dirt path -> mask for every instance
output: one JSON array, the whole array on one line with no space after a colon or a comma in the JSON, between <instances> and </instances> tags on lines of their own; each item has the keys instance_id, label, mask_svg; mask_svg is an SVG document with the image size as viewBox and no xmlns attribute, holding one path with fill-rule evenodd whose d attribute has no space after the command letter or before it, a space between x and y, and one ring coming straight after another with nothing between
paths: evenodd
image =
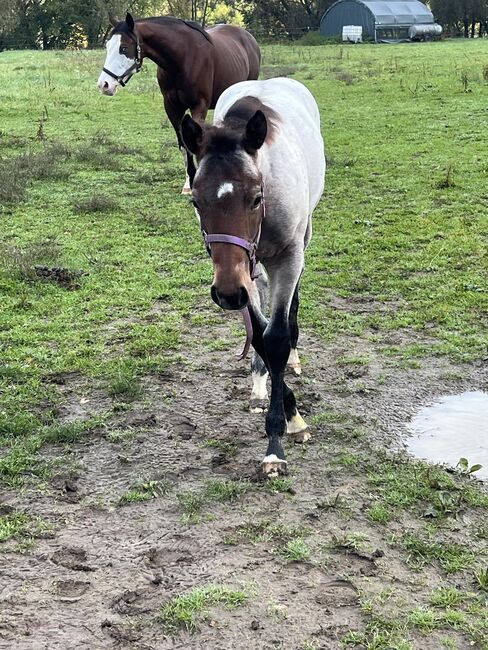
<instances>
[{"instance_id":1,"label":"dirt path","mask_svg":"<svg viewBox=\"0 0 488 650\"><path fill-rule=\"evenodd\" d=\"M263 414L248 414L250 383L247 369L225 352L205 353L194 344L188 362L172 366L163 376L145 378L144 398L116 414L109 423L68 449L54 445L43 449L44 460L54 462L51 475L42 486L37 481L19 492L4 490L0 493L2 507L30 513L53 525L19 554L13 541L7 543L0 568L0 648L65 650L201 648L218 649L339 649L346 633L365 628L364 601L390 589L394 595L390 601L409 609L424 602L425 594L445 579L436 565L426 567L421 575L412 571L392 537L419 526L418 518L405 510L384 529L365 516L372 499L371 488L354 457L374 456L376 449L400 450L404 424L419 405L436 395L487 386L486 369L469 366L453 369L446 360L428 359L421 368L403 369L376 353L371 344L359 339L327 347L309 336L303 336L304 376L290 380L298 392L301 414L315 421L311 444L287 448L291 479L271 488L258 482L255 471L265 449ZM232 610L214 604L193 634L184 629L171 633L156 619L162 605L191 588L208 584L225 585L247 592L247 602ZM62 416L65 420L85 418L105 410L112 402L77 376L57 377L64 399ZM156 499L119 505L119 501L135 483L153 481ZM415 648L442 648L446 632L430 634L428 642L415 629L409 633ZM294 562L281 553L289 541L300 537L312 554ZM221 481L238 481L243 493L229 500L207 488ZM476 647L461 633L449 630L457 648ZM338 364L338 358L368 356L368 363ZM356 547L339 542L352 533L365 542ZM453 528L452 539L462 539L463 531ZM202 495L196 507L187 494Z\"/></svg>"}]
</instances>

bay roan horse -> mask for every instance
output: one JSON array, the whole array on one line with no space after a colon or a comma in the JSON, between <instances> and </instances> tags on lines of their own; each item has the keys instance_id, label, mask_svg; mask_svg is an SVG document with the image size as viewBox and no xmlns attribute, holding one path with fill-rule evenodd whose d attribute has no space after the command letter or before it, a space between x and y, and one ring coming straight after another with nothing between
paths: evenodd
<instances>
[{"instance_id":1,"label":"bay roan horse","mask_svg":"<svg viewBox=\"0 0 488 650\"><path fill-rule=\"evenodd\" d=\"M195 156L198 164L192 183L192 201L198 215L206 246L213 260L214 276L211 292L213 300L225 310L249 310L252 327L252 344L256 352L253 362L253 398L267 397L266 378L268 371L271 379L271 397L266 419L268 446L262 465L263 472L270 477L287 472L281 437L286 431L295 442L304 442L310 438L307 426L298 412L294 395L283 379L288 358L298 365L296 349L298 336L297 314L299 281L304 267L304 252L311 235L311 216L323 192L325 161L318 106L310 92L297 81L281 78L263 81L249 81L236 84L223 93L216 106L213 125L198 123L187 114L182 121L182 139L189 152ZM269 282L269 319L265 315L261 287Z\"/></svg>"},{"instance_id":2,"label":"bay roan horse","mask_svg":"<svg viewBox=\"0 0 488 650\"><path fill-rule=\"evenodd\" d=\"M217 101L224 90L236 82L258 78L260 66L260 52L258 44L252 35L240 27L229 25L221 25L205 30L196 23L172 17L155 17L136 20L128 12L125 21L119 22L111 17L113 29L106 44L107 54L104 67L97 84L103 94L114 95L119 85L125 86L132 75L140 70L145 56L158 65L157 78L163 98L165 110L174 129L187 166L193 162L187 159L180 135L180 124L187 109L195 119L205 120L208 110L215 107ZM190 193L188 178L183 193Z\"/></svg>"}]
</instances>

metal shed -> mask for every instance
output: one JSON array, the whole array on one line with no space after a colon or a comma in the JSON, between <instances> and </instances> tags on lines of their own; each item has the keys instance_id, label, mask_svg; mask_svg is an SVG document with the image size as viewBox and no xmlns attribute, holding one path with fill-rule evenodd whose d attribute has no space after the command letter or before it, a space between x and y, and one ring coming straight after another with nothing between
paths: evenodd
<instances>
[{"instance_id":1,"label":"metal shed","mask_svg":"<svg viewBox=\"0 0 488 650\"><path fill-rule=\"evenodd\" d=\"M398 42L424 38L432 38L440 36L442 29L439 25L435 23L433 15L427 6L418 0L338 0L324 14L320 23L320 33L327 37L342 36L343 26L361 26L363 38L370 38L377 42Z\"/></svg>"}]
</instances>

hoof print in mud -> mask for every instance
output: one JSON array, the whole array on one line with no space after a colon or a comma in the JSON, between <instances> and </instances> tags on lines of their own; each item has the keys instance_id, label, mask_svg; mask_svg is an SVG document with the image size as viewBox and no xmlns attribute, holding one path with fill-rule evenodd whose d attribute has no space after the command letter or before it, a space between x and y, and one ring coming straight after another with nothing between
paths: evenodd
<instances>
[{"instance_id":1,"label":"hoof print in mud","mask_svg":"<svg viewBox=\"0 0 488 650\"><path fill-rule=\"evenodd\" d=\"M89 566L85 563L87 559L87 554L84 549L76 547L70 547L68 548L62 548L54 552L51 558L53 563L75 571L91 572L96 570L96 567Z\"/></svg>"},{"instance_id":2,"label":"hoof print in mud","mask_svg":"<svg viewBox=\"0 0 488 650\"><path fill-rule=\"evenodd\" d=\"M89 582L74 580L60 580L54 583L54 592L60 602L78 602L90 587L91 583Z\"/></svg>"},{"instance_id":3,"label":"hoof print in mud","mask_svg":"<svg viewBox=\"0 0 488 650\"><path fill-rule=\"evenodd\" d=\"M261 471L265 478L276 478L280 476L285 476L287 473L287 461L279 459L277 456L273 455L271 456L267 456L263 461L261 467Z\"/></svg>"}]
</instances>

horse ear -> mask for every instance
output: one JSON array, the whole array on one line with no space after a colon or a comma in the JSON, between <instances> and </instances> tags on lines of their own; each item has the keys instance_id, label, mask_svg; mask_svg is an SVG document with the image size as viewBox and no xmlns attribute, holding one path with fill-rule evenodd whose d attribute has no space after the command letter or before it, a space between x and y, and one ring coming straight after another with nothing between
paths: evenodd
<instances>
[{"instance_id":1,"label":"horse ear","mask_svg":"<svg viewBox=\"0 0 488 650\"><path fill-rule=\"evenodd\" d=\"M200 151L203 140L203 130L201 126L187 114L183 118L180 129L183 142L185 146L191 154L197 155Z\"/></svg>"},{"instance_id":2,"label":"horse ear","mask_svg":"<svg viewBox=\"0 0 488 650\"><path fill-rule=\"evenodd\" d=\"M135 23L133 18L131 14L128 12L127 12L125 20L131 32L135 31L134 30Z\"/></svg>"},{"instance_id":3,"label":"horse ear","mask_svg":"<svg viewBox=\"0 0 488 650\"><path fill-rule=\"evenodd\" d=\"M261 110L257 110L253 116L248 121L242 143L243 148L252 155L263 145L267 134L267 123L265 115Z\"/></svg>"},{"instance_id":4,"label":"horse ear","mask_svg":"<svg viewBox=\"0 0 488 650\"><path fill-rule=\"evenodd\" d=\"M110 12L109 12L108 16L110 24L113 26L111 27L116 27L120 21Z\"/></svg>"}]
</instances>

